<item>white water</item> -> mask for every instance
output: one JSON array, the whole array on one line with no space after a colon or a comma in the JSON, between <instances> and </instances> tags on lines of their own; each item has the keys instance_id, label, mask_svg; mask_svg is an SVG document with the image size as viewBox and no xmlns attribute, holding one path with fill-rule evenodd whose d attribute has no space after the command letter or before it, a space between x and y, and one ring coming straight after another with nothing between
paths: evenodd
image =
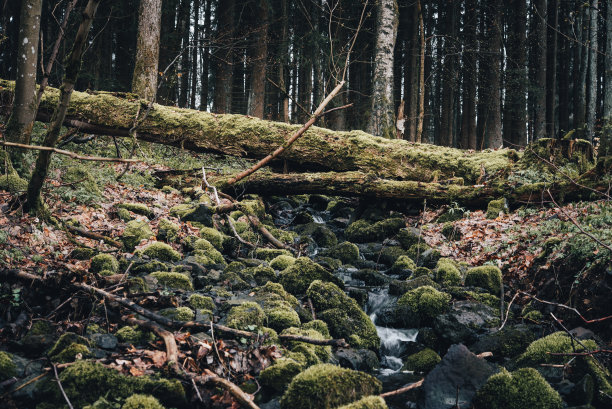
<instances>
[{"instance_id":1,"label":"white water","mask_svg":"<svg viewBox=\"0 0 612 409\"><path fill-rule=\"evenodd\" d=\"M314 214L311 216L313 217L313 221L318 224L324 224L325 222L321 216Z\"/></svg>"}]
</instances>

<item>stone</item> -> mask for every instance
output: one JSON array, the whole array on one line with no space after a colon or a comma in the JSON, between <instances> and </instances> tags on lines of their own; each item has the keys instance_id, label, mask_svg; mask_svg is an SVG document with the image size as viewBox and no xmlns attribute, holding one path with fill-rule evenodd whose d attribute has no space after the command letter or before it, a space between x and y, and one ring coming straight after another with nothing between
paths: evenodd
<instances>
[{"instance_id":1,"label":"stone","mask_svg":"<svg viewBox=\"0 0 612 409\"><path fill-rule=\"evenodd\" d=\"M112 334L104 334L96 333L89 336L92 343L94 343L97 347L110 350L114 349L118 345L118 341L116 336Z\"/></svg>"},{"instance_id":2,"label":"stone","mask_svg":"<svg viewBox=\"0 0 612 409\"><path fill-rule=\"evenodd\" d=\"M342 367L365 372L372 372L379 368L380 364L375 352L371 350L365 349L339 348L334 352L334 357L340 366Z\"/></svg>"},{"instance_id":3,"label":"stone","mask_svg":"<svg viewBox=\"0 0 612 409\"><path fill-rule=\"evenodd\" d=\"M438 316L434 318L433 325L434 330L441 341L447 345L459 343L473 343L476 339L477 334L481 331L486 331L486 328L499 325L499 319L496 310L484 304L471 301L460 301L453 303L449 312Z\"/></svg>"}]
</instances>

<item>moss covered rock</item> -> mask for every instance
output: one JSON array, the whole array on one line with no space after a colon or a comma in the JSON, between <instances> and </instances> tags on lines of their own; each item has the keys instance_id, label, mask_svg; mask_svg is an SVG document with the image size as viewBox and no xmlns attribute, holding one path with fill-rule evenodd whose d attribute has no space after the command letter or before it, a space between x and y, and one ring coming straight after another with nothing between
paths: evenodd
<instances>
[{"instance_id":1,"label":"moss covered rock","mask_svg":"<svg viewBox=\"0 0 612 409\"><path fill-rule=\"evenodd\" d=\"M404 363L402 370L406 370L411 371L422 373L426 373L430 371L441 361L441 357L437 353L431 349L426 348L418 352L407 357Z\"/></svg>"},{"instance_id":2,"label":"moss covered rock","mask_svg":"<svg viewBox=\"0 0 612 409\"><path fill-rule=\"evenodd\" d=\"M149 257L150 258L168 262L172 262L179 261L181 257L180 253L173 249L172 247L165 243L159 242L155 242L150 244L141 251L141 254Z\"/></svg>"},{"instance_id":3,"label":"moss covered rock","mask_svg":"<svg viewBox=\"0 0 612 409\"><path fill-rule=\"evenodd\" d=\"M325 254L329 256L339 260L345 264L355 264L359 259L359 248L354 244L350 242L345 241L335 246L328 250Z\"/></svg>"},{"instance_id":4,"label":"moss covered rock","mask_svg":"<svg viewBox=\"0 0 612 409\"><path fill-rule=\"evenodd\" d=\"M161 219L158 226L158 230L157 239L168 242L175 242L178 238L178 234L180 230L180 226L178 224L174 223L167 219Z\"/></svg>"},{"instance_id":5,"label":"moss covered rock","mask_svg":"<svg viewBox=\"0 0 612 409\"><path fill-rule=\"evenodd\" d=\"M287 268L292 265L295 261L296 260L293 256L287 255L278 255L269 262L270 267L274 269L275 270L281 271Z\"/></svg>"},{"instance_id":6,"label":"moss covered rock","mask_svg":"<svg viewBox=\"0 0 612 409\"><path fill-rule=\"evenodd\" d=\"M339 285L343 285L342 282L328 271L318 264L306 257L301 257L296 259L295 263L280 273L279 281L287 291L293 294L304 294L313 281L318 280L333 282Z\"/></svg>"},{"instance_id":7,"label":"moss covered rock","mask_svg":"<svg viewBox=\"0 0 612 409\"><path fill-rule=\"evenodd\" d=\"M87 260L92 259L96 253L94 249L86 247L78 247L71 251L70 255L70 259L71 258L79 260Z\"/></svg>"},{"instance_id":8,"label":"moss covered rock","mask_svg":"<svg viewBox=\"0 0 612 409\"><path fill-rule=\"evenodd\" d=\"M275 361L274 364L260 372L260 380L261 384L272 389L277 392L284 392L294 377L300 373L304 369L303 365L292 359L288 358L280 358Z\"/></svg>"},{"instance_id":9,"label":"moss covered rock","mask_svg":"<svg viewBox=\"0 0 612 409\"><path fill-rule=\"evenodd\" d=\"M490 377L482 388L477 393L473 402L477 408L498 409L522 409L526 408L535 409L558 409L564 406L561 397L535 369L531 368L523 368L511 373L505 370Z\"/></svg>"},{"instance_id":10,"label":"moss covered rock","mask_svg":"<svg viewBox=\"0 0 612 409\"><path fill-rule=\"evenodd\" d=\"M292 256L289 251L284 249L266 248L257 248L255 252L256 259L264 260L269 261L277 257L282 255L287 256Z\"/></svg>"},{"instance_id":11,"label":"moss covered rock","mask_svg":"<svg viewBox=\"0 0 612 409\"><path fill-rule=\"evenodd\" d=\"M264 285L260 287L256 290L256 295L258 299L263 300L272 298L272 299L276 298L281 300L289 304L293 308L298 307L299 303L297 299L291 294L286 291L282 285L278 283L269 282Z\"/></svg>"},{"instance_id":12,"label":"moss covered rock","mask_svg":"<svg viewBox=\"0 0 612 409\"><path fill-rule=\"evenodd\" d=\"M183 306L181 307L164 309L159 312L161 315L174 320L181 321L191 321L195 318L195 314L193 310L188 307Z\"/></svg>"},{"instance_id":13,"label":"moss covered rock","mask_svg":"<svg viewBox=\"0 0 612 409\"><path fill-rule=\"evenodd\" d=\"M195 309L201 309L214 310L215 304L212 298L208 296L205 296L200 294L194 293L189 297L188 302L191 307Z\"/></svg>"},{"instance_id":14,"label":"moss covered rock","mask_svg":"<svg viewBox=\"0 0 612 409\"><path fill-rule=\"evenodd\" d=\"M451 297L449 294L439 291L430 286L422 286L408 292L398 299L398 305L408 305L414 312L418 314L422 322L426 322L433 319L437 316L446 312L449 308L449 304Z\"/></svg>"},{"instance_id":15,"label":"moss covered rock","mask_svg":"<svg viewBox=\"0 0 612 409\"><path fill-rule=\"evenodd\" d=\"M18 193L27 191L28 183L25 179L22 179L16 172L0 175L0 190L4 190L13 193Z\"/></svg>"},{"instance_id":16,"label":"moss covered rock","mask_svg":"<svg viewBox=\"0 0 612 409\"><path fill-rule=\"evenodd\" d=\"M12 356L8 353L0 350L0 382L15 376L18 373L16 372L17 368L13 361Z\"/></svg>"},{"instance_id":17,"label":"moss covered rock","mask_svg":"<svg viewBox=\"0 0 612 409\"><path fill-rule=\"evenodd\" d=\"M560 364L564 363L566 357L560 356L550 355L550 353L569 353L574 351L574 347L578 352L585 349L574 342L565 332L559 331L534 341L529 345L525 351L517 360L517 366L537 366L541 364ZM589 349L596 350L597 346L595 342L591 340L581 341Z\"/></svg>"},{"instance_id":18,"label":"moss covered rock","mask_svg":"<svg viewBox=\"0 0 612 409\"><path fill-rule=\"evenodd\" d=\"M228 237L222 233L215 229L211 227L201 227L199 233L201 238L208 240L218 251L223 251L223 243Z\"/></svg>"},{"instance_id":19,"label":"moss covered rock","mask_svg":"<svg viewBox=\"0 0 612 409\"><path fill-rule=\"evenodd\" d=\"M339 242L336 236L329 228L324 225L313 222L311 222L297 228L297 232L302 236L306 236L311 238L318 246L327 248L335 246Z\"/></svg>"},{"instance_id":20,"label":"moss covered rock","mask_svg":"<svg viewBox=\"0 0 612 409\"><path fill-rule=\"evenodd\" d=\"M153 237L153 233L150 227L147 222L138 220L133 220L128 222L124 231L121 239L125 247L129 251L133 251L136 246L143 240Z\"/></svg>"},{"instance_id":21,"label":"moss covered rock","mask_svg":"<svg viewBox=\"0 0 612 409\"><path fill-rule=\"evenodd\" d=\"M154 213L151 211L147 205L140 203L120 203L115 206L119 209L125 209L134 213L142 215L147 217L151 219L154 217Z\"/></svg>"},{"instance_id":22,"label":"moss covered rock","mask_svg":"<svg viewBox=\"0 0 612 409\"><path fill-rule=\"evenodd\" d=\"M155 272L149 275L156 279L161 286L172 289L189 290L193 290L193 285L190 278L186 275L181 273L175 272Z\"/></svg>"},{"instance_id":23,"label":"moss covered rock","mask_svg":"<svg viewBox=\"0 0 612 409\"><path fill-rule=\"evenodd\" d=\"M407 255L400 255L395 261L392 266L390 272L393 273L397 273L408 270L414 272L417 268L416 263Z\"/></svg>"},{"instance_id":24,"label":"moss covered rock","mask_svg":"<svg viewBox=\"0 0 612 409\"><path fill-rule=\"evenodd\" d=\"M421 242L423 242L423 238L419 229L412 227L406 227L408 228L403 228L398 231L397 235L397 239L400 243L402 247L407 250L412 246Z\"/></svg>"},{"instance_id":25,"label":"moss covered rock","mask_svg":"<svg viewBox=\"0 0 612 409\"><path fill-rule=\"evenodd\" d=\"M443 225L441 232L448 240L454 241L455 240L459 240L462 236L462 234L458 227L458 226L451 222L448 222Z\"/></svg>"},{"instance_id":26,"label":"moss covered rock","mask_svg":"<svg viewBox=\"0 0 612 409\"><path fill-rule=\"evenodd\" d=\"M121 208L119 209L117 209L117 215L121 221L128 222L134 219L131 214L127 209Z\"/></svg>"},{"instance_id":27,"label":"moss covered rock","mask_svg":"<svg viewBox=\"0 0 612 409\"><path fill-rule=\"evenodd\" d=\"M116 331L115 335L120 342L135 344L144 343L155 338L153 335L147 331L143 331L137 327L129 326L125 326Z\"/></svg>"},{"instance_id":28,"label":"moss covered rock","mask_svg":"<svg viewBox=\"0 0 612 409\"><path fill-rule=\"evenodd\" d=\"M89 340L77 334L70 332L66 332L60 336L60 337L50 349L47 353L49 357L53 358L59 354L68 347L73 344L81 344L86 346L90 346Z\"/></svg>"},{"instance_id":29,"label":"moss covered rock","mask_svg":"<svg viewBox=\"0 0 612 409\"><path fill-rule=\"evenodd\" d=\"M374 377L365 373L343 368L329 364L320 364L308 368L293 379L280 402L282 409L331 409L357 400L365 396L379 394L382 389L381 383Z\"/></svg>"},{"instance_id":30,"label":"moss covered rock","mask_svg":"<svg viewBox=\"0 0 612 409\"><path fill-rule=\"evenodd\" d=\"M287 341L286 344L291 351L295 353L300 353L305 356L305 360L300 362L307 366L328 362L332 355L330 346L317 345L298 341ZM292 335L303 336L314 339L322 340L329 339L329 336L325 336L317 330L310 328L310 329L294 327L285 328L281 333L281 335Z\"/></svg>"},{"instance_id":31,"label":"moss covered rock","mask_svg":"<svg viewBox=\"0 0 612 409\"><path fill-rule=\"evenodd\" d=\"M183 221L188 221L200 223L205 226L209 227L213 227L212 215L213 213L211 208L207 204L201 203L191 203L189 204L180 204L171 208L169 212L170 216L176 217Z\"/></svg>"},{"instance_id":32,"label":"moss covered rock","mask_svg":"<svg viewBox=\"0 0 612 409\"><path fill-rule=\"evenodd\" d=\"M253 278L257 285L263 285L269 282L277 281L277 275L274 268L266 266L259 266L253 269ZM284 257L283 255L278 257Z\"/></svg>"},{"instance_id":33,"label":"moss covered rock","mask_svg":"<svg viewBox=\"0 0 612 409\"><path fill-rule=\"evenodd\" d=\"M500 269L495 266L486 265L469 269L466 274L465 281L466 286L480 287L486 290L490 293L497 296L501 293L502 279L502 274Z\"/></svg>"},{"instance_id":34,"label":"moss covered rock","mask_svg":"<svg viewBox=\"0 0 612 409\"><path fill-rule=\"evenodd\" d=\"M338 409L389 409L385 401L382 397L378 396L367 396L355 402L339 407Z\"/></svg>"},{"instance_id":35,"label":"moss covered rock","mask_svg":"<svg viewBox=\"0 0 612 409\"><path fill-rule=\"evenodd\" d=\"M117 273L119 269L119 264L117 260L113 255L109 254L102 253L94 256L91 260L90 272L95 273L99 273L104 270L108 270L113 273Z\"/></svg>"},{"instance_id":36,"label":"moss covered rock","mask_svg":"<svg viewBox=\"0 0 612 409\"><path fill-rule=\"evenodd\" d=\"M121 409L165 409L163 405L154 397L150 395L134 394L126 399L124 403L121 407Z\"/></svg>"},{"instance_id":37,"label":"moss covered rock","mask_svg":"<svg viewBox=\"0 0 612 409\"><path fill-rule=\"evenodd\" d=\"M225 265L227 264L222 254L214 247L212 243L205 239L202 238L197 240L193 243L194 255L195 255L201 258L205 258L209 260L209 262L205 262L199 263L204 265L209 264L220 264Z\"/></svg>"},{"instance_id":38,"label":"moss covered rock","mask_svg":"<svg viewBox=\"0 0 612 409\"><path fill-rule=\"evenodd\" d=\"M231 308L228 314L226 323L230 327L244 330L250 327L259 328L263 327L265 322L266 316L262 308L256 302L245 302L240 305Z\"/></svg>"},{"instance_id":39,"label":"moss covered rock","mask_svg":"<svg viewBox=\"0 0 612 409\"><path fill-rule=\"evenodd\" d=\"M401 218L389 218L372 224L364 219L358 220L349 225L346 230L345 234L348 240L354 242L361 243L377 241L381 241L389 237L396 235L401 229L405 227L405 221Z\"/></svg>"},{"instance_id":40,"label":"moss covered rock","mask_svg":"<svg viewBox=\"0 0 612 409\"><path fill-rule=\"evenodd\" d=\"M461 284L462 278L461 273L454 261L448 258L442 258L438 260L435 271L435 281L445 286L456 286Z\"/></svg>"},{"instance_id":41,"label":"moss covered rock","mask_svg":"<svg viewBox=\"0 0 612 409\"><path fill-rule=\"evenodd\" d=\"M508 213L508 207L506 199L502 198L496 200L492 200L488 203L486 215L487 219L494 219L498 217L502 213Z\"/></svg>"}]
</instances>

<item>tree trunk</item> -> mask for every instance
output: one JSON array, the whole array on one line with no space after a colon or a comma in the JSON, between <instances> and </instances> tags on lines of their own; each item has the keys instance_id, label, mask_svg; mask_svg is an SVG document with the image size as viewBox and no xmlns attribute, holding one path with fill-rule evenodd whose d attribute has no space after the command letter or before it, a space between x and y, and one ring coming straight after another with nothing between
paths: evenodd
<instances>
[{"instance_id":1,"label":"tree trunk","mask_svg":"<svg viewBox=\"0 0 612 409\"><path fill-rule=\"evenodd\" d=\"M190 103L190 109L196 109L197 84L199 75L198 74L198 50L202 47L202 43L200 40L200 0L194 0L194 25L193 48L191 51L191 80Z\"/></svg>"},{"instance_id":2,"label":"tree trunk","mask_svg":"<svg viewBox=\"0 0 612 409\"><path fill-rule=\"evenodd\" d=\"M454 146L454 118L455 108L454 104L455 100L456 74L455 68L457 51L455 46L457 35L456 31L457 25L457 12L458 2L447 2L444 23L444 31L445 35L444 42L444 59L442 71L442 89L440 137L441 144L445 146Z\"/></svg>"},{"instance_id":3,"label":"tree trunk","mask_svg":"<svg viewBox=\"0 0 612 409\"><path fill-rule=\"evenodd\" d=\"M461 134L461 148L466 149L476 149L476 96L477 66L476 62L477 48L476 28L477 26L477 0L467 0L465 5L466 9L464 25L464 33L465 45L462 59L463 81L463 109L462 114L463 116Z\"/></svg>"},{"instance_id":4,"label":"tree trunk","mask_svg":"<svg viewBox=\"0 0 612 409\"><path fill-rule=\"evenodd\" d=\"M546 95L546 130L547 137L553 138L557 137L556 117L555 113L556 109L557 85L557 65L558 43L559 17L559 0L548 0L547 23L547 44Z\"/></svg>"},{"instance_id":5,"label":"tree trunk","mask_svg":"<svg viewBox=\"0 0 612 409\"><path fill-rule=\"evenodd\" d=\"M604 100L603 113L604 125L600 145L598 151L598 162L601 164L608 160L607 168L612 167L612 0L606 0L606 6L607 10L606 17L606 39L607 37L605 52L605 83Z\"/></svg>"},{"instance_id":6,"label":"tree trunk","mask_svg":"<svg viewBox=\"0 0 612 409\"><path fill-rule=\"evenodd\" d=\"M183 108L187 107L189 82L190 66L189 62L190 58L190 49L188 48L190 44L190 22L191 0L182 0L179 15L179 32L182 38L181 45L181 59L179 85L180 83L178 105Z\"/></svg>"},{"instance_id":7,"label":"tree trunk","mask_svg":"<svg viewBox=\"0 0 612 409\"><path fill-rule=\"evenodd\" d=\"M526 33L525 28L527 23L526 12L526 0L513 0L508 2L507 9L510 15L508 48L506 93L507 107L504 116L508 115L510 117L508 122L510 130L504 129L504 133L509 141L514 144L520 146L526 146L527 142L526 115L526 98L527 78L525 69L526 53Z\"/></svg>"},{"instance_id":8,"label":"tree trunk","mask_svg":"<svg viewBox=\"0 0 612 409\"><path fill-rule=\"evenodd\" d=\"M546 98L547 38L547 28L546 24L547 0L535 0L533 3L534 10L533 15L535 29L534 34L536 38L535 54L535 79L534 120L534 138L538 139L546 137Z\"/></svg>"},{"instance_id":9,"label":"tree trunk","mask_svg":"<svg viewBox=\"0 0 612 409\"><path fill-rule=\"evenodd\" d=\"M404 139L415 142L418 117L419 83L420 61L419 63L420 51L419 24L419 19L418 4L415 3L414 7L410 8L411 12L411 23L406 33L410 35L406 40L407 60L408 66L405 70L407 74L404 80L404 98L406 102L406 117Z\"/></svg>"},{"instance_id":10,"label":"tree trunk","mask_svg":"<svg viewBox=\"0 0 612 409\"><path fill-rule=\"evenodd\" d=\"M416 133L416 137L415 141L418 143L422 142L423 129L425 106L424 98L425 94L425 35L423 19L423 14L420 0L417 0L417 6L419 17L420 43L420 58L419 81L420 92L419 93L419 110Z\"/></svg>"},{"instance_id":11,"label":"tree trunk","mask_svg":"<svg viewBox=\"0 0 612 409\"><path fill-rule=\"evenodd\" d=\"M216 66L213 109L214 113L229 113L231 110L231 93L233 81L233 52L232 48L234 29L235 0L219 0L217 12L217 36L216 40L219 45L219 49L216 56Z\"/></svg>"},{"instance_id":12,"label":"tree trunk","mask_svg":"<svg viewBox=\"0 0 612 409\"><path fill-rule=\"evenodd\" d=\"M585 6L583 1L577 0L576 5L577 11L577 25L575 28L579 43L575 44L574 65L575 74L574 83L574 123L573 125L575 129L582 129L585 125L586 119L586 76L588 65L588 48L583 44L587 43L590 14L588 8L588 4Z\"/></svg>"},{"instance_id":13,"label":"tree trunk","mask_svg":"<svg viewBox=\"0 0 612 409\"><path fill-rule=\"evenodd\" d=\"M590 11L588 61L589 60L586 84L587 84L587 104L585 138L592 142L594 138L595 132L596 105L597 89L597 59L598 37L598 0L591 0Z\"/></svg>"},{"instance_id":14,"label":"tree trunk","mask_svg":"<svg viewBox=\"0 0 612 409\"><path fill-rule=\"evenodd\" d=\"M6 127L6 141L25 144L29 143L34 120L36 113L36 80L39 37L42 0L23 0L21 9L18 48L15 94L12 111ZM23 150L14 148L10 150L11 162L19 173L23 173L22 164Z\"/></svg>"},{"instance_id":15,"label":"tree trunk","mask_svg":"<svg viewBox=\"0 0 612 409\"><path fill-rule=\"evenodd\" d=\"M132 92L145 99L150 100L155 98L157 91L158 66L159 60L160 39L162 0L141 0L140 4L139 15L137 43L136 57L132 83Z\"/></svg>"},{"instance_id":16,"label":"tree trunk","mask_svg":"<svg viewBox=\"0 0 612 409\"><path fill-rule=\"evenodd\" d=\"M485 127L483 135L486 141L485 146L491 148L500 148L503 144L501 122L501 101L500 97L501 45L501 9L502 5L500 0L489 1L488 10L485 12L487 36L487 46L488 52L484 59L484 69L487 71L485 88L487 93Z\"/></svg>"},{"instance_id":17,"label":"tree trunk","mask_svg":"<svg viewBox=\"0 0 612 409\"><path fill-rule=\"evenodd\" d=\"M372 106L372 112L367 129L371 134L388 138L393 138L395 135L395 108L393 105L393 55L398 27L398 6L396 0L380 0L377 9L377 30L375 66L373 83Z\"/></svg>"},{"instance_id":18,"label":"tree trunk","mask_svg":"<svg viewBox=\"0 0 612 409\"><path fill-rule=\"evenodd\" d=\"M63 82L59 92L59 98L56 103L49 129L44 139L43 146L54 147L59 139L60 131L66 117L74 87L78 77L79 71L81 66L82 56L87 40L90 27L100 0L90 0L82 13L83 17L75 38L73 46L65 65L65 74ZM40 193L47 175L52 152L48 151L41 151L37 159L35 168L28 186L27 193L27 200L24 206L24 211L33 211L38 212L42 210L42 203L40 197ZM45 94L43 101L47 98Z\"/></svg>"},{"instance_id":19,"label":"tree trunk","mask_svg":"<svg viewBox=\"0 0 612 409\"><path fill-rule=\"evenodd\" d=\"M201 58L202 62L200 98L200 110L205 112L208 108L209 92L209 78L210 56L210 48L209 48L211 32L211 5L213 0L205 0L206 2L205 10L204 14L203 41L201 45L202 54Z\"/></svg>"},{"instance_id":20,"label":"tree trunk","mask_svg":"<svg viewBox=\"0 0 612 409\"><path fill-rule=\"evenodd\" d=\"M251 85L248 98L248 105L247 114L259 118L263 119L264 113L265 88L266 84L266 71L268 51L267 49L268 17L268 0L260 0L258 4L254 6L257 10L256 20L260 26L256 28L255 38L254 38L252 58Z\"/></svg>"},{"instance_id":21,"label":"tree trunk","mask_svg":"<svg viewBox=\"0 0 612 409\"><path fill-rule=\"evenodd\" d=\"M281 0L281 34L280 47L279 78L279 85L281 89L281 120L287 123L290 121L289 112L289 93L287 77L288 78L289 55L288 32L288 6L286 1Z\"/></svg>"}]
</instances>

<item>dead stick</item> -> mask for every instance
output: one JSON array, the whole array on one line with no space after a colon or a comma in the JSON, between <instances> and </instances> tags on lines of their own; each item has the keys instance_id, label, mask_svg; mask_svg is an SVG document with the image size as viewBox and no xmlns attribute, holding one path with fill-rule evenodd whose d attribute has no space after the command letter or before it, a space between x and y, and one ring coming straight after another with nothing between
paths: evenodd
<instances>
[{"instance_id":1,"label":"dead stick","mask_svg":"<svg viewBox=\"0 0 612 409\"><path fill-rule=\"evenodd\" d=\"M248 215L247 217L253 226L258 229L263 236L271 243L276 247L280 249L285 249L290 251L295 254L297 251L291 247L286 245L279 240L274 237L271 233L260 221L255 215Z\"/></svg>"},{"instance_id":2,"label":"dead stick","mask_svg":"<svg viewBox=\"0 0 612 409\"><path fill-rule=\"evenodd\" d=\"M229 186L250 175L255 172L281 154L287 149L301 136L311 127L321 114L326 105L334 98L344 85L345 81L343 79L322 102L311 117L306 124L290 137L285 143L252 167L240 173L226 182L226 186Z\"/></svg>"},{"instance_id":3,"label":"dead stick","mask_svg":"<svg viewBox=\"0 0 612 409\"><path fill-rule=\"evenodd\" d=\"M279 339L286 341L295 341L304 342L316 345L327 345L346 348L350 347L344 339L325 339L321 340L319 339L315 339L303 336L286 334L279 335Z\"/></svg>"},{"instance_id":4,"label":"dead stick","mask_svg":"<svg viewBox=\"0 0 612 409\"><path fill-rule=\"evenodd\" d=\"M519 293L520 292L516 292L514 296L511 300L507 307L505 318L501 326L498 331L501 331L504 327L507 321L509 314L511 306L515 299L518 297Z\"/></svg>"},{"instance_id":5,"label":"dead stick","mask_svg":"<svg viewBox=\"0 0 612 409\"><path fill-rule=\"evenodd\" d=\"M178 348L175 341L174 335L170 332L162 328L158 325L152 322L138 319L128 316L123 316L122 320L132 325L136 325L148 329L152 331L163 339L166 349L166 358L169 366L173 367L178 365ZM175 370L178 368L172 368Z\"/></svg>"},{"instance_id":6,"label":"dead stick","mask_svg":"<svg viewBox=\"0 0 612 409\"><path fill-rule=\"evenodd\" d=\"M518 290L520 293L533 299L537 301L545 304L552 305L572 311L576 314L587 324L595 323L607 320L612 318L612 315L596 319L588 320L579 312L576 308L568 306L567 305L540 299L537 297L526 292Z\"/></svg>"},{"instance_id":7,"label":"dead stick","mask_svg":"<svg viewBox=\"0 0 612 409\"><path fill-rule=\"evenodd\" d=\"M103 235L86 230L82 228L66 225L67 229L72 233L91 239L104 241L107 244L120 249L124 246L119 242L113 239Z\"/></svg>"},{"instance_id":8,"label":"dead stick","mask_svg":"<svg viewBox=\"0 0 612 409\"><path fill-rule=\"evenodd\" d=\"M59 388L67 404L70 409L74 409L69 399L64 390L58 375L57 368L55 364L52 364L52 366L55 378Z\"/></svg>"},{"instance_id":9,"label":"dead stick","mask_svg":"<svg viewBox=\"0 0 612 409\"><path fill-rule=\"evenodd\" d=\"M76 154L76 153L60 149L50 147L34 145L29 145L10 142L0 141L0 146L16 147L19 148L33 150L48 151L63 155L68 156L74 159L92 161L117 162L140 163L143 161L135 159L129 159L113 158L101 157L87 156Z\"/></svg>"},{"instance_id":10,"label":"dead stick","mask_svg":"<svg viewBox=\"0 0 612 409\"><path fill-rule=\"evenodd\" d=\"M417 388L420 388L424 382L424 378L420 380L406 387L405 387L392 391L381 394L379 396L383 398L399 395L401 394Z\"/></svg>"}]
</instances>

